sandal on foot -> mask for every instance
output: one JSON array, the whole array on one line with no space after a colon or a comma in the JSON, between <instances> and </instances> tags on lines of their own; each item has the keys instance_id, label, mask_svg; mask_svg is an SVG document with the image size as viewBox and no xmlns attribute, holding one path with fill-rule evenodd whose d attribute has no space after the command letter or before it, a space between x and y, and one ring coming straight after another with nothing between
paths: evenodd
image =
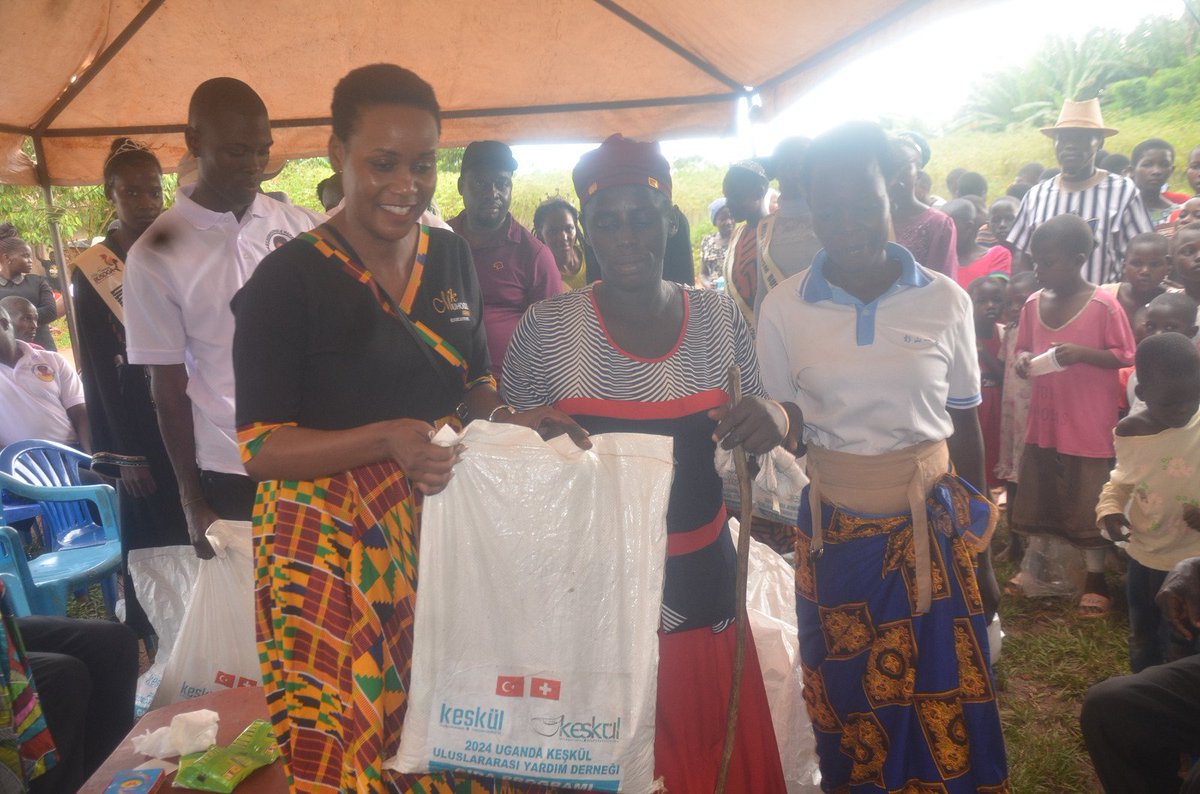
<instances>
[{"instance_id":1,"label":"sandal on foot","mask_svg":"<svg viewBox=\"0 0 1200 794\"><path fill-rule=\"evenodd\" d=\"M1023 597L1022 582L1022 576L1019 572L1011 578L1005 585L1004 590L1005 595L1013 597Z\"/></svg>"},{"instance_id":2,"label":"sandal on foot","mask_svg":"<svg viewBox=\"0 0 1200 794\"><path fill-rule=\"evenodd\" d=\"M1104 618L1110 613L1112 605L1112 598L1096 593L1085 593L1081 596L1076 613L1077 617L1083 619L1093 619Z\"/></svg>"}]
</instances>

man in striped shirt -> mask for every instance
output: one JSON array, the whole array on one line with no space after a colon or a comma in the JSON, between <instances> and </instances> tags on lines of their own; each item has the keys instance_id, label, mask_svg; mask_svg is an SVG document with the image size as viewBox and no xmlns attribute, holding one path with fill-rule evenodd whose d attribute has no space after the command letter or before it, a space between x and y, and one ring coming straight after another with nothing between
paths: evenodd
<instances>
[{"instance_id":1,"label":"man in striped shirt","mask_svg":"<svg viewBox=\"0 0 1200 794\"><path fill-rule=\"evenodd\" d=\"M1154 226L1136 187L1131 179L1096 168L1095 159L1104 139L1118 131L1103 126L1098 99L1082 102L1066 101L1055 126L1040 130L1055 141L1055 154L1062 172L1058 176L1043 181L1031 188L1022 201L1008 239L1018 256L1013 268L1014 272L1031 269L1030 241L1037 226L1055 216L1068 213L1081 216L1092 228L1098 242L1084 267L1084 276L1087 281L1098 284L1120 280L1127 244L1138 233L1153 231Z\"/></svg>"}]
</instances>

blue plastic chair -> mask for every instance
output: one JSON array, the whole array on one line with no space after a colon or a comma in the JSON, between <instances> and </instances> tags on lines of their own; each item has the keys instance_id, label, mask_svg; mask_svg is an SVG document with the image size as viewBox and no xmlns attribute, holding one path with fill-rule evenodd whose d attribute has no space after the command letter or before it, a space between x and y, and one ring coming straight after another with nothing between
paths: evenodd
<instances>
[{"instance_id":1,"label":"blue plastic chair","mask_svg":"<svg viewBox=\"0 0 1200 794\"><path fill-rule=\"evenodd\" d=\"M8 474L27 485L51 488L83 486L79 473L80 467L91 468L91 457L68 446L45 440L27 440L10 444L0 451L0 473ZM107 540L105 528L96 522L96 518L85 500L43 502L40 506L48 537L47 545L50 551L101 544ZM15 495L21 495L16 491L5 488Z\"/></svg>"},{"instance_id":2,"label":"blue plastic chair","mask_svg":"<svg viewBox=\"0 0 1200 794\"><path fill-rule=\"evenodd\" d=\"M117 528L116 497L114 489L106 485L73 486L54 488L27 485L9 475L0 473L0 489L53 506L69 502L84 501L95 505L105 534L105 541L86 546L67 547L45 552L32 560L27 559L19 534L11 527L0 527L0 575L12 594L14 608L18 615L40 614L64 616L70 595L95 583L101 583L110 610L115 600L114 576L122 566L122 550Z\"/></svg>"},{"instance_id":3,"label":"blue plastic chair","mask_svg":"<svg viewBox=\"0 0 1200 794\"><path fill-rule=\"evenodd\" d=\"M67 446L44 440L29 440L8 445L0 453L0 492L34 501L40 507L48 539L48 551L27 563L31 582L38 587L49 587L51 582L71 581L77 591L96 581L100 583L109 610L115 608L117 593L115 576L123 560L114 488L103 484L81 484L79 470L92 464L89 456ZM66 599L51 595L39 598L28 594L27 599L34 614L65 614ZM24 548L19 555L0 549L0 557L7 556L8 560L0 559L0 575L10 579L20 574L20 558L24 560ZM78 555L61 558L57 555L83 551ZM56 585L46 592L56 593Z\"/></svg>"}]
</instances>

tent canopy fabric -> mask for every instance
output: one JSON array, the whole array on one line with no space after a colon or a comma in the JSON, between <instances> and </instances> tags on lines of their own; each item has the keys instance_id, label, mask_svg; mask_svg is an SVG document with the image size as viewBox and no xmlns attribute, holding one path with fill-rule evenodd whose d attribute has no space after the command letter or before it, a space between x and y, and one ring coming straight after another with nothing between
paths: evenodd
<instances>
[{"instance_id":1,"label":"tent canopy fabric","mask_svg":"<svg viewBox=\"0 0 1200 794\"><path fill-rule=\"evenodd\" d=\"M982 0L680 0L340 0L23 0L0 5L0 25L10 46L0 48L0 69L10 76L0 94L0 183L88 185L98 182L111 138L127 134L152 145L169 171L186 152L182 134L190 92L202 81L221 74L242 79L263 95L274 126L273 159L318 156L327 151L329 103L336 80L356 66L385 61L408 66L433 84L445 113L442 145L457 146L482 137L527 144L598 140L615 131L643 140L732 132L738 99L757 93L768 119L835 67L942 14L960 11ZM34 139L37 163L20 151L25 138Z\"/></svg>"}]
</instances>

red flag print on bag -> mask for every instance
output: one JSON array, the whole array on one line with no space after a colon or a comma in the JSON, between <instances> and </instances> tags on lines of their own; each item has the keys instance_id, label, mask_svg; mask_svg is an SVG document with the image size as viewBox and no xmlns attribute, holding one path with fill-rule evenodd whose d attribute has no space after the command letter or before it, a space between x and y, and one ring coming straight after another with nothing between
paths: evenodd
<instances>
[{"instance_id":1,"label":"red flag print on bag","mask_svg":"<svg viewBox=\"0 0 1200 794\"><path fill-rule=\"evenodd\" d=\"M500 696L511 697L524 697L524 676L497 676L496 694Z\"/></svg>"},{"instance_id":2,"label":"red flag print on bag","mask_svg":"<svg viewBox=\"0 0 1200 794\"><path fill-rule=\"evenodd\" d=\"M235 684L236 677L232 674L224 671L218 670L215 679L215 683L218 685L233 688Z\"/></svg>"},{"instance_id":3,"label":"red flag print on bag","mask_svg":"<svg viewBox=\"0 0 1200 794\"><path fill-rule=\"evenodd\" d=\"M534 677L531 681L530 693L531 697L541 698L553 700L558 700L560 696L560 692L561 682L557 680Z\"/></svg>"}]
</instances>

